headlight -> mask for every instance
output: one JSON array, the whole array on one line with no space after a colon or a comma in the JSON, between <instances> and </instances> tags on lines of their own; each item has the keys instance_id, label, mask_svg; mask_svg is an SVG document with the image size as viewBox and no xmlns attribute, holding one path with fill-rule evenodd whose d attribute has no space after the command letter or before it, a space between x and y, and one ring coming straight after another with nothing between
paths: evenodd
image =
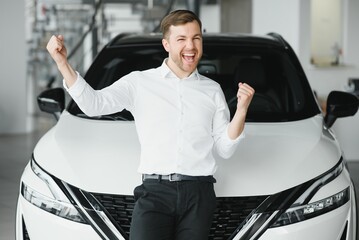
<instances>
[{"instance_id":1,"label":"headlight","mask_svg":"<svg viewBox=\"0 0 359 240\"><path fill-rule=\"evenodd\" d=\"M268 196L257 208L253 210L234 232L231 237L238 240L257 239L269 228L284 226L306 220L326 213L342 206L350 200L350 188L346 185L342 185L344 190L315 202L310 202L315 194L324 186L338 177L342 174L344 167L343 159L341 158L337 164L333 168L319 176L302 184L272 195Z\"/></svg>"},{"instance_id":2,"label":"headlight","mask_svg":"<svg viewBox=\"0 0 359 240\"><path fill-rule=\"evenodd\" d=\"M302 221L324 214L333 210L340 207L349 201L350 197L350 192L349 187L333 195L315 202L309 203L310 200L319 189L330 182L341 174L344 168L344 163L342 160L334 169L320 178L317 179L286 211L279 216L279 217L271 227L278 227L287 225L295 223Z\"/></svg>"},{"instance_id":3,"label":"headlight","mask_svg":"<svg viewBox=\"0 0 359 240\"><path fill-rule=\"evenodd\" d=\"M349 201L349 187L344 190L334 195L324 199L302 206L294 207L289 208L285 213L283 213L271 227L277 227L291 224L306 220L328 212L340 207Z\"/></svg>"},{"instance_id":4,"label":"headlight","mask_svg":"<svg viewBox=\"0 0 359 240\"><path fill-rule=\"evenodd\" d=\"M30 163L33 171L47 186L53 195L53 199L40 193L30 187L23 182L22 181L21 192L22 196L29 202L35 206L39 207L41 209L60 217L73 221L81 223L87 223L83 217L79 213L79 212L66 196L56 183L54 179L37 165L33 158Z\"/></svg>"}]
</instances>

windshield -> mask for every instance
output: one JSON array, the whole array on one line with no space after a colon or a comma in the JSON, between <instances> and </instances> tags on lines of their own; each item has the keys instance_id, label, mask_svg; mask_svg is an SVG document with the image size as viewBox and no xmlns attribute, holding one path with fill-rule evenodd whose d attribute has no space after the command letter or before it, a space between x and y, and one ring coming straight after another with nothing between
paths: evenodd
<instances>
[{"instance_id":1,"label":"windshield","mask_svg":"<svg viewBox=\"0 0 359 240\"><path fill-rule=\"evenodd\" d=\"M255 122L278 122L300 120L319 113L319 109L316 103L312 92L302 70L294 62L282 48L266 47L257 47L229 45L211 44L204 44L204 54L198 66L198 72L212 79L220 84L225 95L232 117L236 108L236 94L239 82L245 82L253 86L256 92L249 108L246 121ZM123 76L135 70L143 70L160 66L167 55L161 44L156 45L115 47L106 49L98 56L85 76L86 81L95 89L101 89L111 84ZM125 110L121 112L95 118L113 120L133 120L132 114ZM73 101L68 108L69 112L77 116L86 117Z\"/></svg>"}]
</instances>

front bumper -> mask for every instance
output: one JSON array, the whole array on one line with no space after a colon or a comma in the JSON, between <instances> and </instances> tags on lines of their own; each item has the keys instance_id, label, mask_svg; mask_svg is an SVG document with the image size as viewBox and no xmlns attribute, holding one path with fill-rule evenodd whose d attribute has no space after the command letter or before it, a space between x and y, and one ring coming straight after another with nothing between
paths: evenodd
<instances>
[{"instance_id":1,"label":"front bumper","mask_svg":"<svg viewBox=\"0 0 359 240\"><path fill-rule=\"evenodd\" d=\"M34 206L28 202L21 196L19 198L17 212L17 221L16 240L24 240L23 231L23 222L27 229L30 239L41 240L46 240L50 239L57 240L63 239L74 240L82 239L95 240L101 240L101 238L93 229L90 225L73 222L56 216L46 212ZM295 239L299 240L316 239L335 240L340 239L343 234L347 237L342 239L355 239L349 227L350 223L350 215L351 203L349 202L342 207L321 216L302 222L282 227L268 229L258 240L282 240Z\"/></svg>"},{"instance_id":2,"label":"front bumper","mask_svg":"<svg viewBox=\"0 0 359 240\"><path fill-rule=\"evenodd\" d=\"M348 186L349 180L349 201L334 210L307 220L279 227L271 228L270 217L263 219L269 222L267 225L263 222L257 222L249 228L243 227L238 229L238 233L233 233L231 237L216 238L214 239L267 240L273 240L296 239L300 240L315 239L336 240L340 239L351 240L355 240L356 230L356 203L354 187L350 182L349 173L345 169L342 173L326 185L321 188L311 200L316 201ZM110 226L106 224L105 216L100 214L92 214L94 210L88 211L92 201L88 202L79 199L88 199L91 194L71 186L68 189L76 201L75 201L84 211L89 213L88 217L90 224L80 223L65 219L45 211L30 203L20 194L18 199L16 227L16 240L24 240L31 239L35 240L50 239L113 239L124 240L124 237L101 234L100 230L105 230ZM33 172L29 166L27 166L22 177L21 181L35 189L41 189L44 194L46 188L42 188L43 183ZM276 198L274 194L266 199L274 198L275 201L271 201L272 205L276 200L280 205L282 196L288 196L282 192ZM95 208L98 212L108 212L99 208L103 207L100 200ZM247 229L246 233L255 230L255 234L243 235L243 229ZM280 207L275 212L269 212L269 216L274 214L282 208ZM25 237L24 230L25 226L29 237ZM258 211L259 215L268 213L265 211ZM257 223L262 224L259 228L256 227ZM99 226L96 230L93 226Z\"/></svg>"}]
</instances>

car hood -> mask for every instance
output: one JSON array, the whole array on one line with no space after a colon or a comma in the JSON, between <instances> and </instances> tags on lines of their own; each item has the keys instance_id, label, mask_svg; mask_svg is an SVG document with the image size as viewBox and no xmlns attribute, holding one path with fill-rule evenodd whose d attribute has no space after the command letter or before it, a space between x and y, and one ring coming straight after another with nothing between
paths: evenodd
<instances>
[{"instance_id":1,"label":"car hood","mask_svg":"<svg viewBox=\"0 0 359 240\"><path fill-rule=\"evenodd\" d=\"M322 127L323 117L319 115L312 118L300 121L281 123L247 123L245 130L246 137L241 141L237 150L230 159L217 159L218 168L215 176L217 180L215 187L217 196L234 196L267 195L276 193L291 188L318 176L332 168L339 160L341 153L338 145L331 132ZM134 187L141 183L141 176L137 171L140 155L140 147L134 122L93 120L76 117L65 111L56 125L40 139L34 151L34 158L41 167L51 174L68 183L86 191L117 194L132 194Z\"/></svg>"}]
</instances>

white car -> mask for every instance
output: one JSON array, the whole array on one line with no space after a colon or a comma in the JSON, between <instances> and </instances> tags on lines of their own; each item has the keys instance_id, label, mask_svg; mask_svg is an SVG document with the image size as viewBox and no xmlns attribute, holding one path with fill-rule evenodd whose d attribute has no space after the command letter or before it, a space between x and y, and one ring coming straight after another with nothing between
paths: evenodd
<instances>
[{"instance_id":1,"label":"white car","mask_svg":"<svg viewBox=\"0 0 359 240\"><path fill-rule=\"evenodd\" d=\"M197 71L220 83L227 100L231 115L236 104L237 83L241 81L250 83L256 90L246 121L246 137L232 157L226 160L218 158L215 189L217 196L217 206L209 238L213 240L228 239L295 240L355 240L357 233L357 209L354 188L346 164L345 157L331 128L336 118L354 115L358 109L358 98L352 94L334 91L328 96L325 114L320 108L306 78L305 74L294 52L285 40L277 34L272 33L265 36L222 34L204 34L204 54ZM41 110L54 114L58 119L57 124L40 139L22 176L17 207L16 240L128 239L134 202L133 189L142 182L138 171L140 147L132 115L126 111L105 116L91 117L84 115L73 100L64 107L64 90L60 88L44 91L38 99ZM94 89L102 89L129 72L160 66L166 54L161 45L161 34L140 35L123 33L111 41L98 55L84 77Z\"/></svg>"}]
</instances>

